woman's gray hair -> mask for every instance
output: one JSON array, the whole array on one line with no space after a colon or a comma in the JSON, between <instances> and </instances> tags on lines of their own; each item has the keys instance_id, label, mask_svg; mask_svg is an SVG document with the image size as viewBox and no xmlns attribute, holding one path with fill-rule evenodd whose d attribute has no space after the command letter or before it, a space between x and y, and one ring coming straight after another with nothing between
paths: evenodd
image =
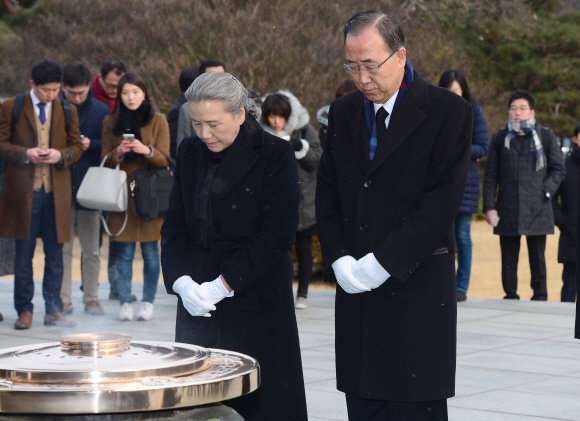
<instances>
[{"instance_id":1,"label":"woman's gray hair","mask_svg":"<svg viewBox=\"0 0 580 421\"><path fill-rule=\"evenodd\" d=\"M257 121L261 114L261 109L251 97L249 92L235 77L228 73L222 72L210 72L199 75L185 93L185 96L188 102L198 103L204 101L209 101L220 100L225 102L225 110L236 116L243 105L246 117L251 114Z\"/></svg>"}]
</instances>

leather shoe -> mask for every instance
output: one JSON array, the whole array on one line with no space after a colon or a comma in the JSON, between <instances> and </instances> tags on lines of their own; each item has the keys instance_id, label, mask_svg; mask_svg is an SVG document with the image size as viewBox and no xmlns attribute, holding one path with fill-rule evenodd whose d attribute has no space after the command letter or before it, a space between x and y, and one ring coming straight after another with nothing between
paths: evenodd
<instances>
[{"instance_id":1,"label":"leather shoe","mask_svg":"<svg viewBox=\"0 0 580 421\"><path fill-rule=\"evenodd\" d=\"M89 314L93 316L101 316L105 314L105 313L98 301L94 300L92 300L86 303L85 304L85 313Z\"/></svg>"},{"instance_id":2,"label":"leather shoe","mask_svg":"<svg viewBox=\"0 0 580 421\"><path fill-rule=\"evenodd\" d=\"M73 307L72 303L67 303L63 302L63 312L65 315L72 314L73 312Z\"/></svg>"},{"instance_id":3,"label":"leather shoe","mask_svg":"<svg viewBox=\"0 0 580 421\"><path fill-rule=\"evenodd\" d=\"M53 312L53 313L45 315L44 321L44 325L50 326L65 327L72 327L76 326L76 322L68 319L62 312Z\"/></svg>"},{"instance_id":4,"label":"leather shoe","mask_svg":"<svg viewBox=\"0 0 580 421\"><path fill-rule=\"evenodd\" d=\"M15 329L20 330L28 329L31 327L32 319L32 312L28 311L24 311L19 313L19 316L17 320L14 325Z\"/></svg>"}]
</instances>

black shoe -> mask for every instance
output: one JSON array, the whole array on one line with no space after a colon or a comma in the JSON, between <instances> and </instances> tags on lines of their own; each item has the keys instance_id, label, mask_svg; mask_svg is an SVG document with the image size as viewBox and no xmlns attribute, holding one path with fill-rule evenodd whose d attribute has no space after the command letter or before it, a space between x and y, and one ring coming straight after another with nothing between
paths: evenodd
<instances>
[{"instance_id":1,"label":"black shoe","mask_svg":"<svg viewBox=\"0 0 580 421\"><path fill-rule=\"evenodd\" d=\"M120 300L119 295L118 293L114 294L115 293L110 293L109 298L111 300ZM136 295L132 294L131 295L132 301L135 302L137 301L137 299Z\"/></svg>"},{"instance_id":2,"label":"black shoe","mask_svg":"<svg viewBox=\"0 0 580 421\"><path fill-rule=\"evenodd\" d=\"M466 301L467 297L465 292L457 290L457 302L462 302Z\"/></svg>"},{"instance_id":3,"label":"black shoe","mask_svg":"<svg viewBox=\"0 0 580 421\"><path fill-rule=\"evenodd\" d=\"M1 312L0 315L0 321L3 321L3 316Z\"/></svg>"},{"instance_id":4,"label":"black shoe","mask_svg":"<svg viewBox=\"0 0 580 421\"><path fill-rule=\"evenodd\" d=\"M520 297L516 295L517 296L506 296L502 299L515 300L520 300Z\"/></svg>"}]
</instances>

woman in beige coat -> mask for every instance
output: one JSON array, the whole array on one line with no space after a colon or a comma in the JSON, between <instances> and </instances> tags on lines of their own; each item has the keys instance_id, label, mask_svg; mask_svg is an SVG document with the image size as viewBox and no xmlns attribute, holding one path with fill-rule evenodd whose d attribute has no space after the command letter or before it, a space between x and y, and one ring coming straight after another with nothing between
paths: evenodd
<instances>
[{"instance_id":1,"label":"woman in beige coat","mask_svg":"<svg viewBox=\"0 0 580 421\"><path fill-rule=\"evenodd\" d=\"M129 73L120 78L115 111L104 120L102 139L102 156L107 158L105 165L113 168L120 163L120 168L128 174L127 182L131 183L134 171L148 166L163 167L168 165L168 161L162 153L169 154L169 129L164 115L155 112L150 102L144 82L139 76ZM142 304L138 316L138 320L151 320L153 316L153 306L160 270L158 246L163 218L159 217L149 222L145 222L137 217L129 200L127 225L120 234L110 239L117 243L116 275L121 306L119 316L121 321L129 321L133 319L133 309L131 297L132 264L136 246L136 242L140 242L144 265L143 275L144 279ZM125 220L125 213L109 213L111 232L115 233L120 231Z\"/></svg>"}]
</instances>

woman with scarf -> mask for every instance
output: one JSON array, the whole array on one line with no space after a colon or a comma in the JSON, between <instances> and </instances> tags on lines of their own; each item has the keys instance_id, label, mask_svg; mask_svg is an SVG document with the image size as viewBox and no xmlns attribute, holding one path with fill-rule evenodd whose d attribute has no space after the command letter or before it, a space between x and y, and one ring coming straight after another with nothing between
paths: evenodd
<instances>
[{"instance_id":1,"label":"woman with scarf","mask_svg":"<svg viewBox=\"0 0 580 421\"><path fill-rule=\"evenodd\" d=\"M315 130L309 123L310 118L308 112L294 95L286 91L280 91L266 97L263 106L263 111L261 122L263 129L268 132L289 141L294 149L300 184L300 192L299 221L296 234L295 248L298 264L298 287L295 305L295 309L303 309L307 308L308 287L312 276L313 265L312 246L312 237L317 234L316 229L315 202L316 182L316 171L322 152L320 141Z\"/></svg>"},{"instance_id":2,"label":"woman with scarf","mask_svg":"<svg viewBox=\"0 0 580 421\"><path fill-rule=\"evenodd\" d=\"M197 136L184 139L180 147L172 193L162 229L162 267L167 292L178 296L176 341L241 352L258 359L261 370L261 386L253 393L226 402L246 420L307 420L307 415L297 327L293 305L292 288L293 269L290 250L297 227L300 196L294 150L289 142L263 131L256 119L260 117L260 110L240 82L228 73L210 72L199 76L185 94Z\"/></svg>"},{"instance_id":3,"label":"woman with scarf","mask_svg":"<svg viewBox=\"0 0 580 421\"><path fill-rule=\"evenodd\" d=\"M120 168L128 174L127 183L131 182L134 171L148 166L159 167L168 166L168 161L163 154L169 154L169 131L165 116L156 112L150 102L144 81L137 75L129 73L120 78L114 113L104 119L102 138L102 157L108 157L104 165L115 168L120 163ZM153 316L153 307L160 271L158 244L163 217L159 217L149 222L145 222L137 217L129 199L126 227L122 230L126 216L125 212L109 214L110 229L112 233L122 232L118 235L109 239L117 244L116 275L120 301L119 319L123 321L133 320L133 307L131 293L132 267L136 245L139 241L144 263L143 276L144 280L142 305L137 316L138 320L151 320Z\"/></svg>"},{"instance_id":4,"label":"woman with scarf","mask_svg":"<svg viewBox=\"0 0 580 421\"><path fill-rule=\"evenodd\" d=\"M472 218L472 214L479 212L479 197L480 199L478 161L487 155L489 135L485 118L477 101L472 95L466 80L462 73L455 69L449 69L442 74L438 86L448 89L460 96L472 105L473 111L473 133L471 141L471 159L468 179L462 203L458 214L455 219L455 235L457 246L457 255L458 265L456 273L457 301L461 302L466 300L470 279L472 256L472 244L470 232Z\"/></svg>"}]
</instances>

